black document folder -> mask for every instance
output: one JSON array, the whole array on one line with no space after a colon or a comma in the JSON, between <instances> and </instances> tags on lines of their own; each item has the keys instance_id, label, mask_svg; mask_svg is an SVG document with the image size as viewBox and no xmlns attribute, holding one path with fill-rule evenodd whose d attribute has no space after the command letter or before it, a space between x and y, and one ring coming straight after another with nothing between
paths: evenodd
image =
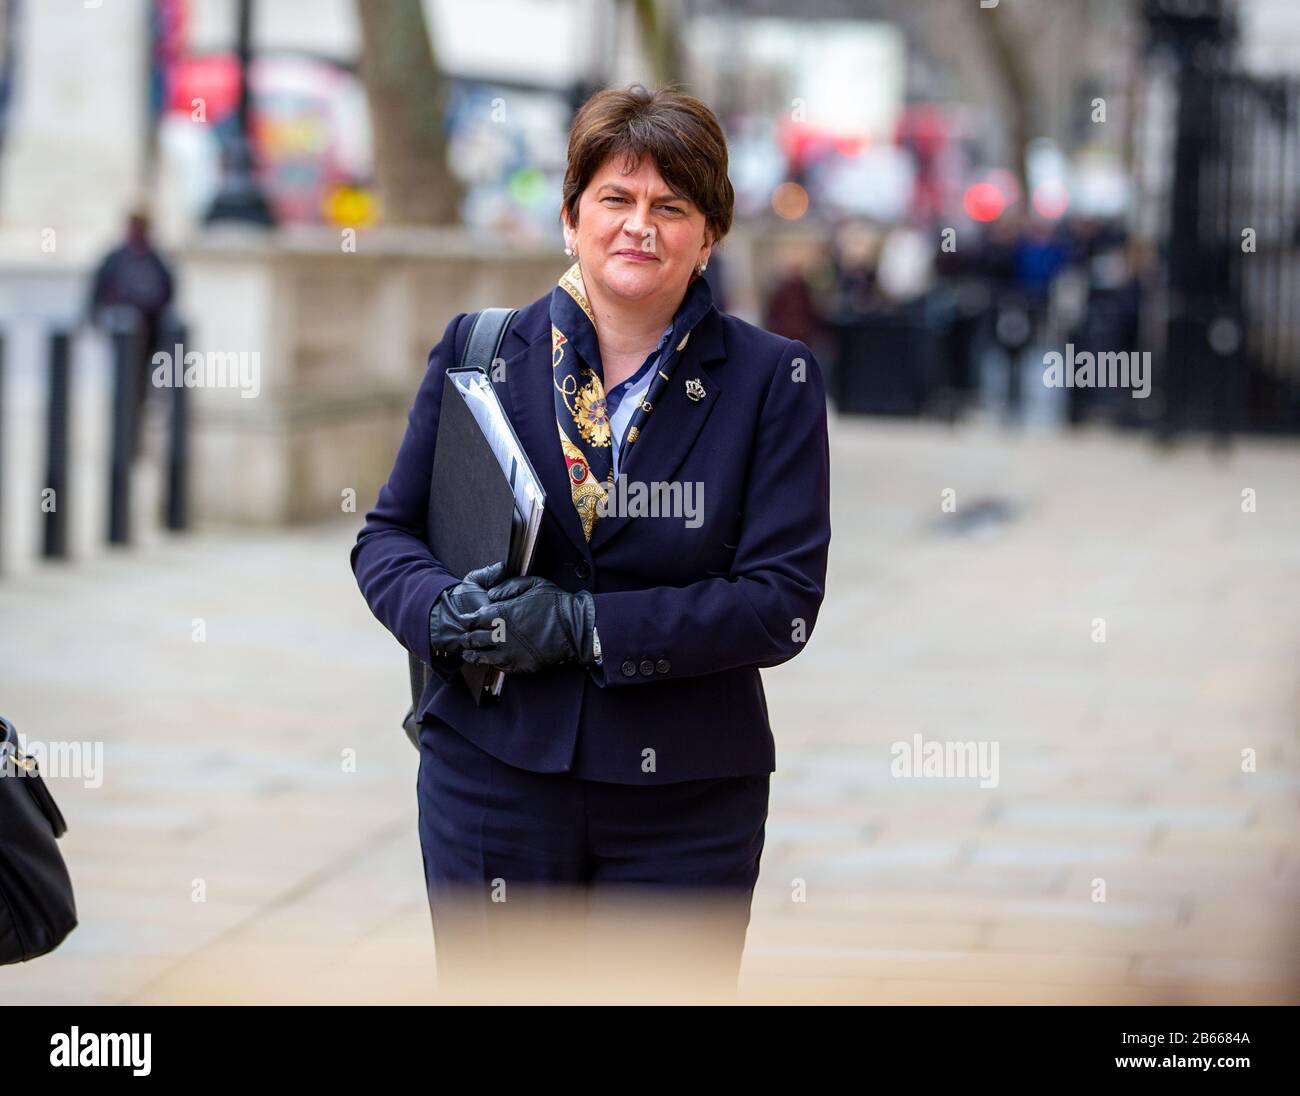
<instances>
[{"instance_id":1,"label":"black document folder","mask_svg":"<svg viewBox=\"0 0 1300 1096\"><path fill-rule=\"evenodd\" d=\"M507 562L503 578L528 572L544 502L544 493L528 458L485 377L478 387L480 414L488 415L496 428L496 448L456 379L472 372L484 377L478 369L449 369L444 384L430 488L426 538L433 555L461 579L472 570L501 560ZM491 667L464 665L460 670L476 703L481 704L485 696L500 694L503 672Z\"/></svg>"}]
</instances>

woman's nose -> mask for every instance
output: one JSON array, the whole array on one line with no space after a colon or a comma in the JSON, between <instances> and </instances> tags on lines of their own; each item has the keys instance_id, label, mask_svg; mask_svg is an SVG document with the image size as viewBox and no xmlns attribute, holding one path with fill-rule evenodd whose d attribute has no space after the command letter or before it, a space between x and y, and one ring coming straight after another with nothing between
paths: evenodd
<instances>
[{"instance_id":1,"label":"woman's nose","mask_svg":"<svg viewBox=\"0 0 1300 1096\"><path fill-rule=\"evenodd\" d=\"M653 227L648 224L648 211L644 211L639 208L629 212L624 224L624 233L632 238L636 246L644 250L653 251L655 247L655 232Z\"/></svg>"}]
</instances>

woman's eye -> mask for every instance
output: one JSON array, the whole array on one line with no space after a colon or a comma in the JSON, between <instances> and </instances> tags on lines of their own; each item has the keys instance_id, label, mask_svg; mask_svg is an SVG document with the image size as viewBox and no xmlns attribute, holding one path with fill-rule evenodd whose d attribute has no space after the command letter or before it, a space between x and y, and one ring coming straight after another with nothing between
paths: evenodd
<instances>
[{"instance_id":1,"label":"woman's eye","mask_svg":"<svg viewBox=\"0 0 1300 1096\"><path fill-rule=\"evenodd\" d=\"M665 204L660 206L659 208L675 215L685 212L679 207ZM602 201L626 202L630 200L623 196L611 195L603 197Z\"/></svg>"}]
</instances>

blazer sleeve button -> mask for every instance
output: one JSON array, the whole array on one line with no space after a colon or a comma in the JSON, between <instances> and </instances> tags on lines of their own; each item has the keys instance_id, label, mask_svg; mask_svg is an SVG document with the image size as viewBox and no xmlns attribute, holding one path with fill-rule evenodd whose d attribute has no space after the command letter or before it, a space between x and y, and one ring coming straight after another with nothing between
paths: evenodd
<instances>
[{"instance_id":1,"label":"blazer sleeve button","mask_svg":"<svg viewBox=\"0 0 1300 1096\"><path fill-rule=\"evenodd\" d=\"M654 662L649 659L645 659L641 661L639 669L642 676L652 676L655 671L655 667Z\"/></svg>"},{"instance_id":2,"label":"blazer sleeve button","mask_svg":"<svg viewBox=\"0 0 1300 1096\"><path fill-rule=\"evenodd\" d=\"M656 663L655 668L658 673L667 674L671 669L671 664L669 660L661 657Z\"/></svg>"},{"instance_id":3,"label":"blazer sleeve button","mask_svg":"<svg viewBox=\"0 0 1300 1096\"><path fill-rule=\"evenodd\" d=\"M622 664L621 669L624 676L631 677L635 676L637 672L637 667L635 662L629 659Z\"/></svg>"}]
</instances>

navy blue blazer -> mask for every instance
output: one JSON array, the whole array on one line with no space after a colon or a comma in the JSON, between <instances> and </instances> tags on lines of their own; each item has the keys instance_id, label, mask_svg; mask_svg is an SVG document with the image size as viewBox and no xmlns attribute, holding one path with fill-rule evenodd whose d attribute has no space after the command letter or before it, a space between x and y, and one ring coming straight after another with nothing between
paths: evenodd
<instances>
[{"instance_id":1,"label":"navy blue blazer","mask_svg":"<svg viewBox=\"0 0 1300 1096\"><path fill-rule=\"evenodd\" d=\"M811 636L823 598L830 536L827 407L823 375L809 348L712 308L694 329L662 397L618 470L631 482L681 481L703 485L699 519L632 516L614 511L598 519L588 545L571 497L554 411L549 293L517 312L501 346L504 368L495 389L546 491L546 509L531 570L569 591L591 590L604 663L591 671L574 663L506 677L501 696L476 706L459 672L435 673L416 710L418 720L441 719L490 754L518 768L615 783L652 784L773 772L775 749L760 672L797 656ZM458 361L470 326L463 312L453 319L429 358L394 465L351 551L351 566L370 609L406 649L430 664L429 615L438 595L461 580L433 557L423 538L445 367ZM689 398L686 381L698 381L703 397Z\"/></svg>"}]
</instances>

